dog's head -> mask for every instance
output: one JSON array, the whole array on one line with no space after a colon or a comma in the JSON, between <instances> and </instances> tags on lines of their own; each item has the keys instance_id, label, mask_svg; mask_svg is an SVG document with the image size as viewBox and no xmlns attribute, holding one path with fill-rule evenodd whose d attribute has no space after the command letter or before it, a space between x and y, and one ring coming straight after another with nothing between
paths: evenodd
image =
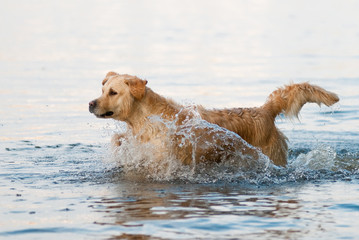
<instances>
[{"instance_id":1,"label":"dog's head","mask_svg":"<svg viewBox=\"0 0 359 240\"><path fill-rule=\"evenodd\" d=\"M95 115L100 118L113 118L118 120L125 121L129 117L134 102L140 100L145 96L147 80L142 80L134 76L128 75L127 74L121 75L117 73L113 72L109 72L106 76L102 83L102 95L98 98L94 100L89 103L89 111Z\"/></svg>"}]
</instances>

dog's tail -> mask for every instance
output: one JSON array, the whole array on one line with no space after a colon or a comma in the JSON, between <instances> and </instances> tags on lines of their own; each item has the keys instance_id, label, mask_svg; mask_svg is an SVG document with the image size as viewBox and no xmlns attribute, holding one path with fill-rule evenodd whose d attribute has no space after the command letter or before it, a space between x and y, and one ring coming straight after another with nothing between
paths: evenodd
<instances>
[{"instance_id":1,"label":"dog's tail","mask_svg":"<svg viewBox=\"0 0 359 240\"><path fill-rule=\"evenodd\" d=\"M310 102L317 103L318 105L325 104L326 106L330 106L339 101L339 97L334 93L328 91L318 86L312 85L308 83L301 83L299 84L292 84L278 89L269 95L267 102L262 107L268 110L272 113L274 118L281 113L288 117L298 117L299 112L305 103Z\"/></svg>"}]
</instances>

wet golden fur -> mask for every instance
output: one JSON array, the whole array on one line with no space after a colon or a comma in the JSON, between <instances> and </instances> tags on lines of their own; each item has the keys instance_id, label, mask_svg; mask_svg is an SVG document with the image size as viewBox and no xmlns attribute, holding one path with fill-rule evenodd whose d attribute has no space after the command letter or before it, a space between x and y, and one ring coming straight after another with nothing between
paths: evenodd
<instances>
[{"instance_id":1,"label":"wet golden fur","mask_svg":"<svg viewBox=\"0 0 359 240\"><path fill-rule=\"evenodd\" d=\"M310 102L330 106L340 100L337 95L322 88L308 83L292 84L278 89L270 94L265 104L260 107L252 108L240 108L208 110L201 106L196 107L202 119L234 132L241 136L248 143L259 148L277 165L285 166L287 162L287 138L278 129L275 125L275 117L281 113L289 117L296 117L304 104ZM134 135L139 136L140 140L144 142L152 141L155 145L159 143L165 127L150 121L148 117L157 115L166 120L172 121L177 118L177 125L181 125L184 120L192 117L190 111L185 110L183 106L154 92L146 86L147 81L130 75L121 75L110 71L103 81L103 93L99 98L90 102L90 111L100 118L111 118L126 122ZM197 149L201 161L216 160L223 160L216 149ZM187 164L191 163L193 147L189 146L178 150L177 155L183 163ZM205 138L206 141L212 139L212 133L197 129L195 133L199 138ZM255 151L247 148L246 153L255 155ZM115 136L114 142L118 142L122 136ZM239 143L234 147L241 148L241 144ZM173 141L181 141L180 138Z\"/></svg>"}]
</instances>

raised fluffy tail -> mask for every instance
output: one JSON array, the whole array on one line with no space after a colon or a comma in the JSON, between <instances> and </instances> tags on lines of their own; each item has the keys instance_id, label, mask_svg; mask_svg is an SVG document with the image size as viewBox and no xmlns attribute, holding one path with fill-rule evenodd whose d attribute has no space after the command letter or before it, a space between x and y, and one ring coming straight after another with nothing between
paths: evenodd
<instances>
[{"instance_id":1,"label":"raised fluffy tail","mask_svg":"<svg viewBox=\"0 0 359 240\"><path fill-rule=\"evenodd\" d=\"M302 83L298 84L292 84L278 89L269 95L267 102L262 106L271 112L275 118L279 113L284 113L288 117L298 117L299 112L305 103L310 102L317 103L318 105L325 104L326 106L330 106L339 101L339 97L334 93L328 91L318 86L312 85L308 83Z\"/></svg>"}]
</instances>

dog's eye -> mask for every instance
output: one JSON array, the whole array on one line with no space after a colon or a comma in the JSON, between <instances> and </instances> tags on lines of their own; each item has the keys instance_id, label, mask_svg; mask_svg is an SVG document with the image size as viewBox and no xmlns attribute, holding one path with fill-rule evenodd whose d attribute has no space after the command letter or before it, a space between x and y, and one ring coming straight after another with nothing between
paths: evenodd
<instances>
[{"instance_id":1,"label":"dog's eye","mask_svg":"<svg viewBox=\"0 0 359 240\"><path fill-rule=\"evenodd\" d=\"M109 95L114 96L112 95L117 95L118 93L116 91L112 90L110 90Z\"/></svg>"}]
</instances>

